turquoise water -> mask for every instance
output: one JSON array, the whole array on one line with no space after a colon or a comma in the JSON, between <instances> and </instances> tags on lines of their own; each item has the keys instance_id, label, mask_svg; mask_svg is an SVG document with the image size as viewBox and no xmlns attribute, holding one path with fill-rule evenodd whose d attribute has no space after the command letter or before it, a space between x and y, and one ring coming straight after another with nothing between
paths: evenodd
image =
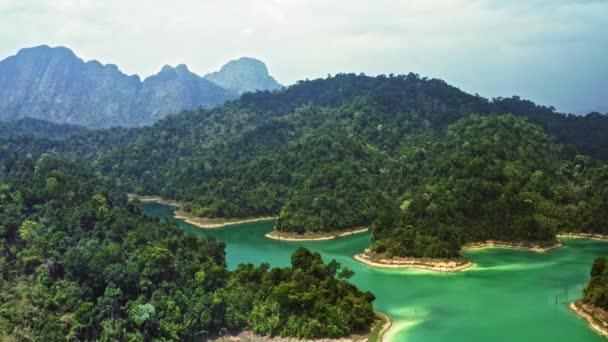
<instances>
[{"instance_id":1,"label":"turquoise water","mask_svg":"<svg viewBox=\"0 0 608 342\"><path fill-rule=\"evenodd\" d=\"M335 259L357 273L351 280L360 288L371 291L376 295L375 308L390 315L395 323L385 337L385 341L503 341L568 342L605 341L602 337L594 333L587 324L569 311L566 303L580 298L582 289L589 278L588 274L594 257L608 255L608 243L588 240L564 239L564 247L543 254L503 249L486 249L465 252L465 256L476 263L475 268L459 273L447 274L402 270L386 270L371 268L353 260L352 256L363 251L370 243L370 235L366 233L335 240L299 243L269 240L263 235L272 230L272 222L248 223L215 230L204 230L178 221L181 228L188 234L213 236L226 243L228 265L231 269L244 262L256 264L267 262L274 266L287 266L294 248L303 246L322 254L325 261ZM155 203L145 203L143 209L147 215L172 219L173 208Z\"/></svg>"}]
</instances>

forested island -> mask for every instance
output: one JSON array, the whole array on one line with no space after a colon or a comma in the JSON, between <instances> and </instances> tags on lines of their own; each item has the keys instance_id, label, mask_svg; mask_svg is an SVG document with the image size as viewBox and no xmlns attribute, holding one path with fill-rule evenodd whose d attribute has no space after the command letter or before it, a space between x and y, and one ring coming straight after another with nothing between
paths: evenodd
<instances>
[{"instance_id":1,"label":"forested island","mask_svg":"<svg viewBox=\"0 0 608 342\"><path fill-rule=\"evenodd\" d=\"M187 217L233 221L261 217L277 217L274 238L320 238L371 227L372 241L370 252L383 259L406 258L459 259L462 247L489 243L541 250L558 245L557 233L606 234L608 219L608 167L601 160L607 160L608 140L603 132L608 128L608 116L595 113L584 117L561 114L517 97L489 99L466 93L440 80L423 78L415 74L370 77L365 75L341 74L327 78L300 82L281 91L248 93L215 109L188 111L166 118L151 127L94 131L55 137L17 135L0 138L0 142L13 151L38 155L48 152L86 164L120 190L180 201Z\"/></svg>"},{"instance_id":2,"label":"forested island","mask_svg":"<svg viewBox=\"0 0 608 342\"><path fill-rule=\"evenodd\" d=\"M38 158L26 157L5 149L0 149L0 340L19 341L99 340L105 341L203 340L246 331L260 335L294 337L305 339L347 337L353 334L369 335L374 323L385 324L385 320L378 320L373 310L374 294L361 291L347 281L354 273L333 260L325 264L319 254L300 248L292 254L290 268L272 268L267 264L257 265L243 264L233 271L227 270L223 243L213 239L184 235L174 223L144 217L137 207L127 201L127 196L88 168L44 154Z\"/></svg>"}]
</instances>

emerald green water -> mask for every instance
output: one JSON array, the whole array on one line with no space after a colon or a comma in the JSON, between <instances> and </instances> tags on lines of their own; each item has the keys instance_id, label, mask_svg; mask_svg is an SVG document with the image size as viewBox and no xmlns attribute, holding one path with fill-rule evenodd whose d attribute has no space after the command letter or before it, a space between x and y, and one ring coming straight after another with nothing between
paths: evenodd
<instances>
[{"instance_id":1,"label":"emerald green water","mask_svg":"<svg viewBox=\"0 0 608 342\"><path fill-rule=\"evenodd\" d=\"M325 261L335 259L357 273L351 280L360 288L371 291L376 295L375 308L390 315L395 323L384 338L388 341L525 341L580 342L604 340L567 309L566 303L580 297L583 286L588 281L591 264L595 257L608 255L608 243L588 240L564 239L564 247L543 254L501 249L488 249L466 252L465 256L475 262L477 266L469 270L453 274L442 274L403 270L385 270L372 268L354 261L351 257L370 245L370 234L361 234L336 240L300 243L276 241L265 238L264 234L272 230L272 221L237 225L217 230L203 230L178 221L181 228L188 234L213 236L226 243L227 261L230 269L243 262L256 264L267 262L274 266L288 266L292 250L300 246L321 253ZM142 208L145 214L156 217L172 219L173 207L147 202Z\"/></svg>"}]
</instances>

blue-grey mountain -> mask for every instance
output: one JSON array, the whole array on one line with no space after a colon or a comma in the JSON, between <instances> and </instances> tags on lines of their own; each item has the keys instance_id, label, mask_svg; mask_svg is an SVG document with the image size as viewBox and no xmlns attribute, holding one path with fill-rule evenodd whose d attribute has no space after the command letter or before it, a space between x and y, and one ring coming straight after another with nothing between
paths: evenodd
<instances>
[{"instance_id":1,"label":"blue-grey mountain","mask_svg":"<svg viewBox=\"0 0 608 342\"><path fill-rule=\"evenodd\" d=\"M236 68L228 67L231 82L229 89L209 80L203 78L192 72L184 64L174 67L166 66L157 74L142 80L136 75L129 76L120 71L117 66L110 64L103 65L97 61L84 61L76 56L69 48L44 46L22 49L15 55L0 61L0 120L9 121L29 117L57 123L67 123L93 128L116 126L138 126L151 124L169 114L200 107L211 108L239 96L241 89L254 90L276 89L275 84L267 83L270 77L264 64L256 60L252 69L244 66ZM253 75L262 75L261 81L255 83ZM242 77L234 73L239 72L245 73Z\"/></svg>"},{"instance_id":2,"label":"blue-grey mountain","mask_svg":"<svg viewBox=\"0 0 608 342\"><path fill-rule=\"evenodd\" d=\"M236 60L232 60L222 67L219 71L205 75L204 78L224 88L237 93L242 94L246 92L254 92L260 90L269 90L271 91L283 88L269 73L265 64L259 60L248 57L243 57Z\"/></svg>"}]
</instances>

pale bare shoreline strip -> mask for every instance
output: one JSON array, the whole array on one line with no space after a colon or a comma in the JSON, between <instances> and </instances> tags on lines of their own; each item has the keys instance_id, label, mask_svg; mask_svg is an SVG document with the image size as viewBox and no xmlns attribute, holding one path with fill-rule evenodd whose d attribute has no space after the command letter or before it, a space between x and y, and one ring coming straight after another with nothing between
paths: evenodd
<instances>
[{"instance_id":1,"label":"pale bare shoreline strip","mask_svg":"<svg viewBox=\"0 0 608 342\"><path fill-rule=\"evenodd\" d=\"M588 323L591 328L599 334L605 337L608 337L608 331L606 326L600 326L597 321L601 319L596 317L589 313L585 307L585 304L583 304L579 301L570 303L569 308L579 317L583 319Z\"/></svg>"},{"instance_id":2,"label":"pale bare shoreline strip","mask_svg":"<svg viewBox=\"0 0 608 342\"><path fill-rule=\"evenodd\" d=\"M552 245L545 246L537 245L531 245L512 243L501 241L490 240L480 243L475 243L467 244L462 247L462 250L473 250L493 248L520 250L529 251L539 253L543 253L563 246L562 242L558 242Z\"/></svg>"},{"instance_id":3,"label":"pale bare shoreline strip","mask_svg":"<svg viewBox=\"0 0 608 342\"><path fill-rule=\"evenodd\" d=\"M376 312L376 314L382 316L386 321L378 335L378 339L379 341L383 341L383 338L386 332L392 327L393 323L393 322L390 316L381 312Z\"/></svg>"},{"instance_id":4,"label":"pale bare shoreline strip","mask_svg":"<svg viewBox=\"0 0 608 342\"><path fill-rule=\"evenodd\" d=\"M368 232L370 228L360 228L339 233L335 234L315 234L309 235L299 236L295 234L287 234L276 231L276 230L269 233L265 234L265 237L275 240L294 242L317 241L331 240L352 235Z\"/></svg>"},{"instance_id":5,"label":"pale bare shoreline strip","mask_svg":"<svg viewBox=\"0 0 608 342\"><path fill-rule=\"evenodd\" d=\"M178 208L174 213L174 218L177 219L185 221L184 222L202 229L214 229L221 228L232 225L255 222L262 221L269 221L277 218L275 217L258 217L235 219L211 218L204 218L191 215L181 209L182 207L181 203L177 201L165 199L159 196L140 196L136 194L128 193L127 195L130 200L137 198L142 202L155 202L160 204L172 206Z\"/></svg>"},{"instance_id":6,"label":"pale bare shoreline strip","mask_svg":"<svg viewBox=\"0 0 608 342\"><path fill-rule=\"evenodd\" d=\"M597 234L585 233L569 233L565 232L557 235L558 238L567 238L580 239L584 239L602 241L608 241L608 235Z\"/></svg>"},{"instance_id":7,"label":"pale bare shoreline strip","mask_svg":"<svg viewBox=\"0 0 608 342\"><path fill-rule=\"evenodd\" d=\"M475 264L467 259L446 259L424 258L416 258L412 257L406 258L387 258L380 255L373 255L368 248L364 253L355 255L354 259L367 265L372 267L398 269L411 269L428 271L453 273L469 269ZM538 253L543 253L562 246L561 242L549 246L531 245L518 244L499 241L490 240L482 243L470 244L463 246L463 250L494 248L512 249L530 251Z\"/></svg>"},{"instance_id":8,"label":"pale bare shoreline strip","mask_svg":"<svg viewBox=\"0 0 608 342\"><path fill-rule=\"evenodd\" d=\"M219 219L203 218L192 216L187 214L182 211L176 211L174 214L174 218L182 220L186 223L204 229L213 229L222 228L228 226L246 223L256 222L263 221L270 221L276 219L276 217L259 217L239 219Z\"/></svg>"},{"instance_id":9,"label":"pale bare shoreline strip","mask_svg":"<svg viewBox=\"0 0 608 342\"><path fill-rule=\"evenodd\" d=\"M407 269L427 271L452 273L462 271L470 268L476 264L466 259L459 260L423 258L376 258L372 257L366 252L353 256L354 259L371 267L391 269Z\"/></svg>"}]
</instances>

